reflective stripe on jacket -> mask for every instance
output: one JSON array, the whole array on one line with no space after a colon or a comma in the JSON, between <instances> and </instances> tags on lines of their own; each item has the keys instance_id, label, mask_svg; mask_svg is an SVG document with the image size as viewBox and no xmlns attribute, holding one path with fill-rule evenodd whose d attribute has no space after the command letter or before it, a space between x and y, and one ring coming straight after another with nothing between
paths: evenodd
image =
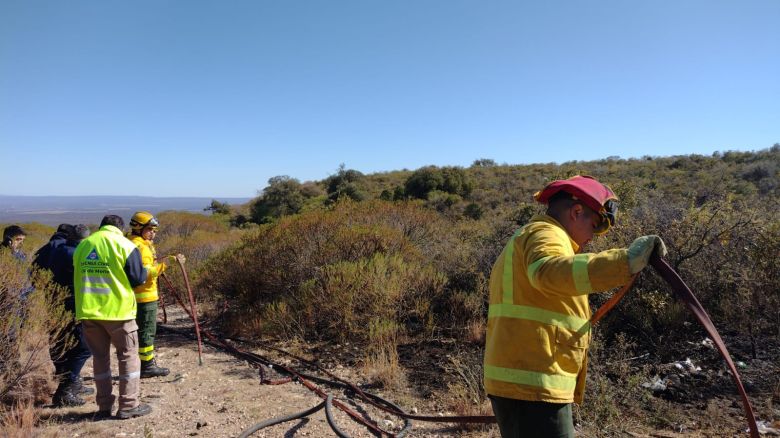
<instances>
[{"instance_id":1,"label":"reflective stripe on jacket","mask_svg":"<svg viewBox=\"0 0 780 438\"><path fill-rule=\"evenodd\" d=\"M76 320L97 320L120 321L136 319L136 302L132 287L145 282L147 274L141 263L140 254L134 244L124 237L119 229L108 224L82 241L77 247L73 255Z\"/></svg>"},{"instance_id":2,"label":"reflective stripe on jacket","mask_svg":"<svg viewBox=\"0 0 780 438\"><path fill-rule=\"evenodd\" d=\"M155 261L156 257L156 251L153 243L140 236L132 235L130 238L131 242L139 249L143 266L147 271L148 275L145 283L134 288L137 303L153 302L158 300L158 293L157 280L159 275L163 273L166 267L165 263L158 263Z\"/></svg>"},{"instance_id":3,"label":"reflective stripe on jacket","mask_svg":"<svg viewBox=\"0 0 780 438\"><path fill-rule=\"evenodd\" d=\"M488 394L514 399L560 403L581 402L583 398L588 347L590 339L590 311L587 294L607 290L626 283L630 279L626 249L613 249L598 253L576 254L579 247L556 220L546 215L538 215L513 235L492 268L484 369L484 384Z\"/></svg>"}]
</instances>

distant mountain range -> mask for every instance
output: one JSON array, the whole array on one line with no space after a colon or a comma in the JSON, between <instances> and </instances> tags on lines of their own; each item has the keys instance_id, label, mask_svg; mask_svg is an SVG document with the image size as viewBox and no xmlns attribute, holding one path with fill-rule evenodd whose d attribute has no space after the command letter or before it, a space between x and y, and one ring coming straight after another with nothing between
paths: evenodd
<instances>
[{"instance_id":1,"label":"distant mountain range","mask_svg":"<svg viewBox=\"0 0 780 438\"><path fill-rule=\"evenodd\" d=\"M203 209L209 206L213 199L233 205L247 203L251 198L169 197L116 196L16 196L0 195L0 223L24 223L35 222L55 226L61 223L70 223L99 224L105 214L116 214L128 221L134 212L140 210L150 211L155 214L167 210L174 210L204 213Z\"/></svg>"}]
</instances>

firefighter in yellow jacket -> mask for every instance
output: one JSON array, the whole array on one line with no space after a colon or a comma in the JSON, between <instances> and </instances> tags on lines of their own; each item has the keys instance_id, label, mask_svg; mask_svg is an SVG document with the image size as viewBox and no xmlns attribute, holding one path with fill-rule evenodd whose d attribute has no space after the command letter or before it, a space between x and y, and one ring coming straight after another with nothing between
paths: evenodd
<instances>
[{"instance_id":1,"label":"firefighter in yellow jacket","mask_svg":"<svg viewBox=\"0 0 780 438\"><path fill-rule=\"evenodd\" d=\"M644 269L654 251L665 256L665 246L658 236L641 236L626 249L613 249L597 253L582 253L583 247L596 235L604 234L615 224L617 213L617 198L609 187L588 176L577 176L552 182L533 197L548 206L546 214L536 216L514 233L493 266L490 279L490 295L484 364L484 383L503 437L574 437L571 403L582 403L590 332L588 294L613 288L627 283L632 275Z\"/></svg>"},{"instance_id":2,"label":"firefighter in yellow jacket","mask_svg":"<svg viewBox=\"0 0 780 438\"><path fill-rule=\"evenodd\" d=\"M138 327L139 347L138 352L141 363L141 378L168 376L170 369L158 366L155 358L154 341L156 334L156 327L158 304L158 295L157 280L166 268L166 264L158 259L153 242L159 226L158 220L149 212L139 211L134 214L130 221L131 231L128 237L140 251L142 263L149 274L145 283L134 288L137 305L137 313L136 320ZM184 263L184 255L179 254L170 257L174 260L179 259Z\"/></svg>"}]
</instances>

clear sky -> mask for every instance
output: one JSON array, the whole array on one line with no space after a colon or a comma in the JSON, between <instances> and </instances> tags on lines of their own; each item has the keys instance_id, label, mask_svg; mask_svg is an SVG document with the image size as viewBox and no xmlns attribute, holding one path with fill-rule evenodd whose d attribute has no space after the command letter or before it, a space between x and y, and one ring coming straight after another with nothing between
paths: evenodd
<instances>
[{"instance_id":1,"label":"clear sky","mask_svg":"<svg viewBox=\"0 0 780 438\"><path fill-rule=\"evenodd\" d=\"M122 1L1 0L0 11L0 195L38 195L254 196L273 175L289 175L303 181L321 179L336 172L340 163L365 173L418 168L427 164L468 166L478 157L513 164L599 159L609 156L634 157L765 149L780 141L780 0L540 1L380 0Z\"/></svg>"}]
</instances>

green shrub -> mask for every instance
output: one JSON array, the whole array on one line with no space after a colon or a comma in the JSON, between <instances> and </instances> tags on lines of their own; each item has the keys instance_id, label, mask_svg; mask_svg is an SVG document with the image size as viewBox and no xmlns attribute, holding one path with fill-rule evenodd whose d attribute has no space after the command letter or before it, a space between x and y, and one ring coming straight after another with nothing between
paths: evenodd
<instances>
[{"instance_id":1,"label":"green shrub","mask_svg":"<svg viewBox=\"0 0 780 438\"><path fill-rule=\"evenodd\" d=\"M407 179L405 183L405 193L409 196L420 199L430 199L431 192L436 191L440 191L445 193L462 197L468 197L474 188L474 182L465 169L458 167L450 166L439 168L435 166L427 166L419 169L412 173Z\"/></svg>"},{"instance_id":2,"label":"green shrub","mask_svg":"<svg viewBox=\"0 0 780 438\"><path fill-rule=\"evenodd\" d=\"M472 202L467 205L464 210L464 216L472 219L477 220L481 219L483 214L483 209L477 204Z\"/></svg>"},{"instance_id":3,"label":"green shrub","mask_svg":"<svg viewBox=\"0 0 780 438\"><path fill-rule=\"evenodd\" d=\"M428 193L441 187L444 183L444 179L439 169L434 166L428 166L416 170L406 181L404 187L405 194L412 197L420 199L427 199Z\"/></svg>"},{"instance_id":4,"label":"green shrub","mask_svg":"<svg viewBox=\"0 0 780 438\"><path fill-rule=\"evenodd\" d=\"M253 320L252 315L262 314L269 334L310 338L367 339L369 322L377 318L396 323L408 334L431 334L437 325L452 325L445 317L452 311L444 304L448 302L447 275L454 269L449 262L458 256L443 253L453 248L449 244L455 238L441 218L413 203L392 203L373 201L364 203L340 202L332 210L308 212L267 225L248 235L235 246L213 258L209 263L224 267L198 286L222 295L231 303L229 321Z\"/></svg>"},{"instance_id":5,"label":"green shrub","mask_svg":"<svg viewBox=\"0 0 780 438\"><path fill-rule=\"evenodd\" d=\"M339 168L338 173L325 179L324 184L325 184L329 202L334 202L344 197L357 201L362 201L368 196L361 190L360 185L365 176L359 171L350 169L346 169L343 164Z\"/></svg>"},{"instance_id":6,"label":"green shrub","mask_svg":"<svg viewBox=\"0 0 780 438\"><path fill-rule=\"evenodd\" d=\"M268 185L264 188L261 196L252 201L250 208L253 222L258 223L266 223L282 216L298 213L304 205L306 197L301 184L297 179L284 175L273 177L268 180Z\"/></svg>"}]
</instances>

